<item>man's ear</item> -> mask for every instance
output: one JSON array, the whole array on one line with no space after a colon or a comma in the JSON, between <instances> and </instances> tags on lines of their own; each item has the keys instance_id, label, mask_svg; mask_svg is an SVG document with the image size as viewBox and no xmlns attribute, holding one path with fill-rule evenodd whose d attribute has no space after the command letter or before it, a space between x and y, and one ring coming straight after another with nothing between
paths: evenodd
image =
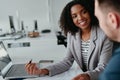
<instances>
[{"instance_id":1,"label":"man's ear","mask_svg":"<svg viewBox=\"0 0 120 80\"><path fill-rule=\"evenodd\" d=\"M108 18L107 17L109 24L110 25L115 29L117 29L119 26L119 19L118 15L112 12L109 12L107 16Z\"/></svg>"}]
</instances>

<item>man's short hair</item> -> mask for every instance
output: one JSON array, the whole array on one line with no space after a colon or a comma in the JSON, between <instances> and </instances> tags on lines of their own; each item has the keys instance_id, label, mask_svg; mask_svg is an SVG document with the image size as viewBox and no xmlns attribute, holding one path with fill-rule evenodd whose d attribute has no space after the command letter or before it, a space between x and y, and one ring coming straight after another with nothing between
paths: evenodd
<instances>
[{"instance_id":1,"label":"man's short hair","mask_svg":"<svg viewBox=\"0 0 120 80\"><path fill-rule=\"evenodd\" d=\"M113 9L118 12L120 13L120 0L98 0L98 3L100 7L104 9L109 9L107 8Z\"/></svg>"}]
</instances>

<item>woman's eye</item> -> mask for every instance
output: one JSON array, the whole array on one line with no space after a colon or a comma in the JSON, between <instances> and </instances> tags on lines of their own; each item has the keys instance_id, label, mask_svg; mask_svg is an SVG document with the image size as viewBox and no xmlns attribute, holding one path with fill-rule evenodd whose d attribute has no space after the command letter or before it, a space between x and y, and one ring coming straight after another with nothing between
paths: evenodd
<instances>
[{"instance_id":1,"label":"woman's eye","mask_svg":"<svg viewBox=\"0 0 120 80\"><path fill-rule=\"evenodd\" d=\"M87 10L84 10L83 12L84 14L87 13Z\"/></svg>"},{"instance_id":2,"label":"woman's eye","mask_svg":"<svg viewBox=\"0 0 120 80\"><path fill-rule=\"evenodd\" d=\"M76 15L72 15L72 18L76 18L77 16Z\"/></svg>"}]
</instances>

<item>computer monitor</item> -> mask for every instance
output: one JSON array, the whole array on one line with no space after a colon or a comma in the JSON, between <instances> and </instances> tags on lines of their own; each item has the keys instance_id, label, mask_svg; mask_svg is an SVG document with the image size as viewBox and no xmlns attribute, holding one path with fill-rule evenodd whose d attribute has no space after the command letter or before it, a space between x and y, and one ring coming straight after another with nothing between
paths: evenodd
<instances>
[{"instance_id":1,"label":"computer monitor","mask_svg":"<svg viewBox=\"0 0 120 80\"><path fill-rule=\"evenodd\" d=\"M13 21L13 16L9 16L9 20L10 24L11 33L15 33L16 32Z\"/></svg>"}]
</instances>

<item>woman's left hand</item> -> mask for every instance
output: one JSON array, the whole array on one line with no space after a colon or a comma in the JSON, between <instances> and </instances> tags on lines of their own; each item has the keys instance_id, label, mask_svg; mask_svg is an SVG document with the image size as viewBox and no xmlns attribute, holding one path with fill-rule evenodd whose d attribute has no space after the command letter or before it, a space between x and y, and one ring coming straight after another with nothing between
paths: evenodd
<instances>
[{"instance_id":1,"label":"woman's left hand","mask_svg":"<svg viewBox=\"0 0 120 80\"><path fill-rule=\"evenodd\" d=\"M78 75L71 80L90 80L90 76L87 74L80 74Z\"/></svg>"}]
</instances>

